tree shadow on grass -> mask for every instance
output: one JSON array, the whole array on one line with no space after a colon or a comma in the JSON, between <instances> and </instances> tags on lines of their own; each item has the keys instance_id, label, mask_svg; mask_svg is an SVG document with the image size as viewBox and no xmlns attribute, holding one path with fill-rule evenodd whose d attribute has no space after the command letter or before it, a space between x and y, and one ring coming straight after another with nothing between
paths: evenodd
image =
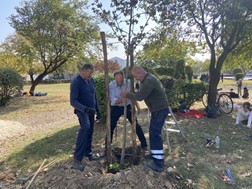
<instances>
[{"instance_id":1,"label":"tree shadow on grass","mask_svg":"<svg viewBox=\"0 0 252 189\"><path fill-rule=\"evenodd\" d=\"M76 137L76 132L78 131L79 125L77 125L72 127L61 130L34 142L26 146L22 149L19 151L12 154L8 157L6 162L10 168L14 169L18 169L21 170L21 174L27 172L30 168L30 170L34 170L36 168L41 164L44 159L51 161L55 159L60 160L64 159L69 157L69 156L72 152L73 148L72 148L75 143Z\"/></svg>"}]
</instances>

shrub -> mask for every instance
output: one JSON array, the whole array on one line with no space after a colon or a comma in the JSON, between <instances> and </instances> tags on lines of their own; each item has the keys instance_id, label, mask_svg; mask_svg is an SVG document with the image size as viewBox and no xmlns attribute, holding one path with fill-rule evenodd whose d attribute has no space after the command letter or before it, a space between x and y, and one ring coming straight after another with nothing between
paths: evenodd
<instances>
[{"instance_id":1,"label":"shrub","mask_svg":"<svg viewBox=\"0 0 252 189\"><path fill-rule=\"evenodd\" d=\"M204 83L200 82L192 83L188 83L184 80L180 79L176 80L175 80L172 88L170 89L166 89L167 93L167 97L169 102L169 105L174 109L178 108L180 104L179 102L182 100L186 102L188 106L189 109L193 104L194 103L202 99L203 94L205 94L207 87Z\"/></svg>"},{"instance_id":2,"label":"shrub","mask_svg":"<svg viewBox=\"0 0 252 189\"><path fill-rule=\"evenodd\" d=\"M174 72L176 71L172 68L165 66L160 66L158 67L154 67L153 69L156 74L160 76L170 76L174 77Z\"/></svg>"},{"instance_id":3,"label":"shrub","mask_svg":"<svg viewBox=\"0 0 252 189\"><path fill-rule=\"evenodd\" d=\"M101 113L101 121L105 121L106 119L106 91L105 78L103 74L97 74L99 75L95 75L94 78L95 83L96 87L97 100L98 100L100 115ZM111 75L109 75L109 81L113 80L113 76Z\"/></svg>"},{"instance_id":4,"label":"shrub","mask_svg":"<svg viewBox=\"0 0 252 189\"><path fill-rule=\"evenodd\" d=\"M189 107L193 105L196 102L201 100L203 95L205 94L208 88L205 84L201 82L196 82L198 83L186 83L182 90L184 94L184 99Z\"/></svg>"},{"instance_id":5,"label":"shrub","mask_svg":"<svg viewBox=\"0 0 252 189\"><path fill-rule=\"evenodd\" d=\"M237 73L243 73L242 69L240 68L237 68L233 69L233 73L234 77Z\"/></svg>"},{"instance_id":6,"label":"shrub","mask_svg":"<svg viewBox=\"0 0 252 189\"><path fill-rule=\"evenodd\" d=\"M238 80L243 78L244 76L244 74L242 73L237 73L235 74L235 78L238 82Z\"/></svg>"},{"instance_id":7,"label":"shrub","mask_svg":"<svg viewBox=\"0 0 252 189\"><path fill-rule=\"evenodd\" d=\"M189 82L192 82L193 75L193 71L191 67L192 66L186 66L185 69L185 73Z\"/></svg>"},{"instance_id":8,"label":"shrub","mask_svg":"<svg viewBox=\"0 0 252 189\"><path fill-rule=\"evenodd\" d=\"M185 72L185 61L183 59L179 60L176 64L175 71L175 78L178 79L186 79Z\"/></svg>"},{"instance_id":9,"label":"shrub","mask_svg":"<svg viewBox=\"0 0 252 189\"><path fill-rule=\"evenodd\" d=\"M6 105L6 103L10 101L12 95L17 94L15 93L20 93L23 88L24 82L23 83L23 79L15 70L8 68L2 68L4 69L0 69L0 106L2 106Z\"/></svg>"},{"instance_id":10,"label":"shrub","mask_svg":"<svg viewBox=\"0 0 252 189\"><path fill-rule=\"evenodd\" d=\"M158 76L158 78L162 83L165 89L170 90L173 88L174 84L174 79L172 77L166 76Z\"/></svg>"}]
</instances>

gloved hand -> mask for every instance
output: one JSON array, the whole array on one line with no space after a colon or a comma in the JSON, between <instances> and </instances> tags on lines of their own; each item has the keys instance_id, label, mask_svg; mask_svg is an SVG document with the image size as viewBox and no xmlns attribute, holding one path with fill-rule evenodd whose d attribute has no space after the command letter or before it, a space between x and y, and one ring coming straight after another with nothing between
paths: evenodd
<instances>
[{"instance_id":1,"label":"gloved hand","mask_svg":"<svg viewBox=\"0 0 252 189\"><path fill-rule=\"evenodd\" d=\"M86 107L84 110L84 112L90 114L94 114L96 110L94 109L96 108Z\"/></svg>"},{"instance_id":2,"label":"gloved hand","mask_svg":"<svg viewBox=\"0 0 252 189\"><path fill-rule=\"evenodd\" d=\"M101 117L101 115L99 111L97 111L96 116L96 120L99 120Z\"/></svg>"}]
</instances>

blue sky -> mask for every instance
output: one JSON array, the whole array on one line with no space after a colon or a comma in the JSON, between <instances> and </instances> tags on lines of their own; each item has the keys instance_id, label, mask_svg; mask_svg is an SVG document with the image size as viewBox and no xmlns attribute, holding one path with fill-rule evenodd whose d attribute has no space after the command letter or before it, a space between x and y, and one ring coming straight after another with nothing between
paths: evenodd
<instances>
[{"instance_id":1,"label":"blue sky","mask_svg":"<svg viewBox=\"0 0 252 189\"><path fill-rule=\"evenodd\" d=\"M14 8L19 5L20 0L11 0L7 1L1 0L0 5L0 24L1 28L0 33L0 42L2 43L6 37L14 32L14 30L9 24L7 19L10 15L15 13L15 9Z\"/></svg>"}]
</instances>

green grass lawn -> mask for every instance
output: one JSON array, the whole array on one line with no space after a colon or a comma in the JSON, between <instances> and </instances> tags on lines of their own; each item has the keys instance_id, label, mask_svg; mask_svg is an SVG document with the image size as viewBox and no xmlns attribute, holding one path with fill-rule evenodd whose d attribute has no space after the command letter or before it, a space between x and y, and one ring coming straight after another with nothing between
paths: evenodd
<instances>
[{"instance_id":1,"label":"green grass lawn","mask_svg":"<svg viewBox=\"0 0 252 189\"><path fill-rule=\"evenodd\" d=\"M173 133L170 134L170 139L172 150L171 154L168 154L168 150L165 150L166 166L175 168L183 178L182 180L174 180L173 182L177 184L177 188L222 189L236 188L251 189L252 183L252 156L251 152L252 148L252 141L248 137L252 131L241 125L239 126L234 126L234 119L236 112L235 110L232 115L222 115L215 119L204 118L200 119L182 117L178 117L182 128L185 132L187 137L187 143L179 134ZM23 141L17 141L11 153L7 158L5 163L0 169L5 170L9 169L18 170L23 175L28 175L38 167L44 159L48 159L49 162L53 160L59 161L68 159L72 153L75 140L75 136L78 129L78 123L63 125L59 128L46 132L39 132L30 136ZM31 97L25 98L15 99L15 103L5 108L0 108L0 119L14 119L13 116L22 117L22 111L29 112L31 116L42 112L33 110L43 108L43 111L55 111L55 106L57 109L66 108L70 108L69 101L69 84L56 84L54 85L40 85L36 88L36 92L48 92L48 97L36 98ZM96 152L101 152L104 141L105 125L100 124L95 127L93 144ZM220 175L226 168L230 169L236 184L233 186L222 180ZM218 150L213 146L208 148L205 146L207 138L214 138L218 135L221 139L221 145ZM139 121L142 125L148 139L148 127L146 115L146 111L143 111L139 117ZM232 86L230 81L224 80L221 86L228 87ZM194 186L186 187L187 178L194 182ZM117 142L121 143L121 132L119 127ZM252 86L252 81L246 81L246 84ZM29 90L29 86L25 86L25 91ZM168 147L164 142L164 148ZM238 104L243 103L240 100Z\"/></svg>"}]
</instances>

